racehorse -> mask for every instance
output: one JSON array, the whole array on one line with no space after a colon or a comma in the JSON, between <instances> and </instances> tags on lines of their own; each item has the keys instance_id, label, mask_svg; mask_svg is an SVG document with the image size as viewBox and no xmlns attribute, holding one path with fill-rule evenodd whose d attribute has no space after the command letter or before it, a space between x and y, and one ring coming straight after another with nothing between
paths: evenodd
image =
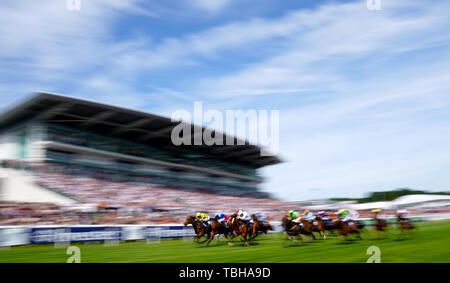
<instances>
[{"instance_id":1,"label":"racehorse","mask_svg":"<svg viewBox=\"0 0 450 283\"><path fill-rule=\"evenodd\" d=\"M410 222L409 220L400 218L401 217L398 217L399 227L402 231L404 230L408 230L415 229L415 225Z\"/></svg>"},{"instance_id":2,"label":"racehorse","mask_svg":"<svg viewBox=\"0 0 450 283\"><path fill-rule=\"evenodd\" d=\"M387 233L388 235L392 235L392 234L389 230L389 226L388 222L384 219L378 217L378 213L375 213L373 220L375 221L375 231L377 232L378 238L381 238L382 234L380 233Z\"/></svg>"},{"instance_id":3,"label":"racehorse","mask_svg":"<svg viewBox=\"0 0 450 283\"><path fill-rule=\"evenodd\" d=\"M375 217L375 226L376 230L381 232L385 231L386 228L387 230L388 224L386 220Z\"/></svg>"},{"instance_id":4,"label":"racehorse","mask_svg":"<svg viewBox=\"0 0 450 283\"><path fill-rule=\"evenodd\" d=\"M190 223L192 225L196 234L197 235L195 240L200 243L205 243L203 242L207 241L207 246L213 240L215 235L219 235L221 232L225 234L223 227L218 221L214 220L210 220L210 224L206 227L202 222L198 220L195 216L191 215L192 216L187 216L184 226L186 226ZM207 239L205 241L199 242L199 240L202 236L206 236Z\"/></svg>"},{"instance_id":5,"label":"racehorse","mask_svg":"<svg viewBox=\"0 0 450 283\"><path fill-rule=\"evenodd\" d=\"M232 214L228 219L227 223L229 227L231 232L233 233L230 240L229 244L231 245L232 243L231 241L237 236L241 236L241 240L245 241L244 242L244 245L248 246L248 238L247 240L248 232L248 228L246 223L242 221L237 218L237 214Z\"/></svg>"},{"instance_id":6,"label":"racehorse","mask_svg":"<svg viewBox=\"0 0 450 283\"><path fill-rule=\"evenodd\" d=\"M206 240L200 243L203 243L208 240L209 236L208 234L208 230L202 222L198 220L195 216L191 215L192 216L187 216L187 217L184 223L184 226L188 226L186 225L191 224L193 228L196 235L196 238L193 240L197 240L195 241L199 242L199 240L202 236L206 235L208 236Z\"/></svg>"},{"instance_id":7,"label":"racehorse","mask_svg":"<svg viewBox=\"0 0 450 283\"><path fill-rule=\"evenodd\" d=\"M260 226L259 224L258 232L263 232L261 233L267 234L269 230L272 231L273 231L273 227L271 226L269 222L264 221L260 221Z\"/></svg>"},{"instance_id":8,"label":"racehorse","mask_svg":"<svg viewBox=\"0 0 450 283\"><path fill-rule=\"evenodd\" d=\"M313 225L313 231L320 233L318 234L323 236L324 240L326 240L326 227L324 222L320 216L316 216L315 223L316 221L317 225Z\"/></svg>"},{"instance_id":9,"label":"racehorse","mask_svg":"<svg viewBox=\"0 0 450 283\"><path fill-rule=\"evenodd\" d=\"M354 220L354 224L350 226L339 218L337 218L333 220L333 222L336 227L338 231L342 236L346 238L350 235L355 234L357 235L358 239L362 239L360 234L360 230L364 227L364 225L356 222Z\"/></svg>"},{"instance_id":10,"label":"racehorse","mask_svg":"<svg viewBox=\"0 0 450 283\"><path fill-rule=\"evenodd\" d=\"M282 219L281 224L284 230L287 234L289 239L291 240L300 239L303 243L303 240L300 235L300 226L297 224L291 221L287 215L285 215Z\"/></svg>"},{"instance_id":11,"label":"racehorse","mask_svg":"<svg viewBox=\"0 0 450 283\"><path fill-rule=\"evenodd\" d=\"M258 235L258 231L261 225L259 219L258 221L258 217L254 214L251 215L251 216L253 220L253 224L249 226L247 230L248 230L249 240L249 241L253 239Z\"/></svg>"},{"instance_id":12,"label":"racehorse","mask_svg":"<svg viewBox=\"0 0 450 283\"><path fill-rule=\"evenodd\" d=\"M312 232L313 230L313 224L309 222L303 219L301 220L303 224L303 227L289 219L289 218L286 214L282 219L282 226L287 234L289 239L291 240L300 239L303 243L303 237L302 239L301 235L306 235L311 236L315 241L316 239ZM306 221L306 223L305 224L304 221Z\"/></svg>"},{"instance_id":13,"label":"racehorse","mask_svg":"<svg viewBox=\"0 0 450 283\"><path fill-rule=\"evenodd\" d=\"M300 222L302 225L301 229L303 233L302 234L311 236L315 241L316 239L314 235L313 232L316 231L315 225L307 220L303 217L300 220Z\"/></svg>"},{"instance_id":14,"label":"racehorse","mask_svg":"<svg viewBox=\"0 0 450 283\"><path fill-rule=\"evenodd\" d=\"M404 232L407 231L412 230L416 228L417 227L408 220L410 219L405 218L400 215L397 215L397 221L399 224L400 233L400 237L398 238L403 239L404 237Z\"/></svg>"},{"instance_id":15,"label":"racehorse","mask_svg":"<svg viewBox=\"0 0 450 283\"><path fill-rule=\"evenodd\" d=\"M322 220L325 230L329 232L329 234L334 234L336 232L337 228L335 224L332 219L328 220L323 220L321 217L320 220Z\"/></svg>"},{"instance_id":16,"label":"racehorse","mask_svg":"<svg viewBox=\"0 0 450 283\"><path fill-rule=\"evenodd\" d=\"M218 231L218 238L223 234L226 239L227 237L227 239L231 236L232 232L230 228L226 222L223 222L221 223L216 220L220 225Z\"/></svg>"}]
</instances>

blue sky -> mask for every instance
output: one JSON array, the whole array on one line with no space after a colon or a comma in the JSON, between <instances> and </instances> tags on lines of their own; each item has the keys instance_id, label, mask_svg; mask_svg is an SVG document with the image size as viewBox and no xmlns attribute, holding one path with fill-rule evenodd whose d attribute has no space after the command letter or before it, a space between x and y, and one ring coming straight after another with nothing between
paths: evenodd
<instances>
[{"instance_id":1,"label":"blue sky","mask_svg":"<svg viewBox=\"0 0 450 283\"><path fill-rule=\"evenodd\" d=\"M0 110L12 105L38 89L92 99L170 116L177 109L193 110L193 101L203 101L204 108L221 110L246 109L280 110L280 155L287 161L283 164L264 168L262 172L269 180L262 188L284 199L301 200L339 196L358 197L370 191L407 187L416 189L449 190L450 183L450 3L446 1L381 0L381 10L368 10L365 1L332 1L202 0L143 1L81 0L81 11L67 11L65 0L44 1L0 0Z\"/></svg>"}]
</instances>

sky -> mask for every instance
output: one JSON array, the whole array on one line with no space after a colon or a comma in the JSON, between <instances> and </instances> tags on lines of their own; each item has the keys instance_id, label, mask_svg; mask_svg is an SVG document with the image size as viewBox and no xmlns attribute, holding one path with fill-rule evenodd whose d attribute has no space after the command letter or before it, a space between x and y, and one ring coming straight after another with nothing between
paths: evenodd
<instances>
[{"instance_id":1,"label":"sky","mask_svg":"<svg viewBox=\"0 0 450 283\"><path fill-rule=\"evenodd\" d=\"M67 0L0 0L0 111L12 106L37 91L54 92L169 116L177 109L193 110L194 101L203 102L203 109L216 109L223 112L236 109L279 110L279 156L285 161L281 164L265 167L260 172L268 179L261 188L277 197L288 200L306 200L333 197L360 197L370 192L406 187L434 191L448 191L450 187L450 28L450 1L379 0L382 9L369 9L365 0L350 1L196 0L144 1L80 0L80 10L68 9Z\"/></svg>"}]
</instances>

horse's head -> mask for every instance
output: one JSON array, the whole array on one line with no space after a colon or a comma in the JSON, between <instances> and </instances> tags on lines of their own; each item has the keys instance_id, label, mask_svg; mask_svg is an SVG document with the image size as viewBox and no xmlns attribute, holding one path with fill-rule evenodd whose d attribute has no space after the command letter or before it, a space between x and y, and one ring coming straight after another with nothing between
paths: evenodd
<instances>
[{"instance_id":1,"label":"horse's head","mask_svg":"<svg viewBox=\"0 0 450 283\"><path fill-rule=\"evenodd\" d=\"M196 217L192 215L188 216L187 215L185 222L184 221L184 226L188 226L186 225L191 224L193 225L196 220Z\"/></svg>"},{"instance_id":2,"label":"horse's head","mask_svg":"<svg viewBox=\"0 0 450 283\"><path fill-rule=\"evenodd\" d=\"M233 225L235 222L237 218L237 214L235 213L231 215L230 215L227 222L228 225Z\"/></svg>"},{"instance_id":3,"label":"horse's head","mask_svg":"<svg viewBox=\"0 0 450 283\"><path fill-rule=\"evenodd\" d=\"M342 222L338 217L336 218L334 218L331 222L337 227L341 227L339 226L343 223Z\"/></svg>"},{"instance_id":4,"label":"horse's head","mask_svg":"<svg viewBox=\"0 0 450 283\"><path fill-rule=\"evenodd\" d=\"M288 228L288 226L292 223L291 220L290 220L288 215L284 215L281 222L283 228Z\"/></svg>"}]
</instances>

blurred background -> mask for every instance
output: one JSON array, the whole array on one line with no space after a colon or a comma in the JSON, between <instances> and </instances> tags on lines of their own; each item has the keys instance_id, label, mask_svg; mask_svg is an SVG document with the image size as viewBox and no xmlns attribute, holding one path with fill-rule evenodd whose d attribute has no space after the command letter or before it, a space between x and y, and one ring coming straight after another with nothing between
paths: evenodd
<instances>
[{"instance_id":1,"label":"blurred background","mask_svg":"<svg viewBox=\"0 0 450 283\"><path fill-rule=\"evenodd\" d=\"M1 229L20 227L30 228L57 225L181 225L187 216L199 211L232 213L240 209L265 215L267 220L278 223L289 210L334 211L347 208L358 211L361 219L373 219L372 209L382 209L385 218L394 218L397 210L404 209L419 220L441 220L450 218L450 72L449 1L426 2L405 0L353 1L270 1L230 0L118 1L104 0L52 1L2 0L0 4L0 219ZM205 110L216 110L224 115L227 110L279 110L279 121L270 132L279 138L279 143L262 144L245 131L217 129L217 124L182 121L193 131L197 128L217 134L223 130L222 140L244 141L242 145L174 145L171 138L172 131L181 122L170 120L171 114L180 109L192 113L195 102L201 102ZM248 125L261 131L269 122L260 120L257 125ZM266 156L260 153L266 150L275 154ZM0 233L7 240L15 236Z\"/></svg>"}]
</instances>

